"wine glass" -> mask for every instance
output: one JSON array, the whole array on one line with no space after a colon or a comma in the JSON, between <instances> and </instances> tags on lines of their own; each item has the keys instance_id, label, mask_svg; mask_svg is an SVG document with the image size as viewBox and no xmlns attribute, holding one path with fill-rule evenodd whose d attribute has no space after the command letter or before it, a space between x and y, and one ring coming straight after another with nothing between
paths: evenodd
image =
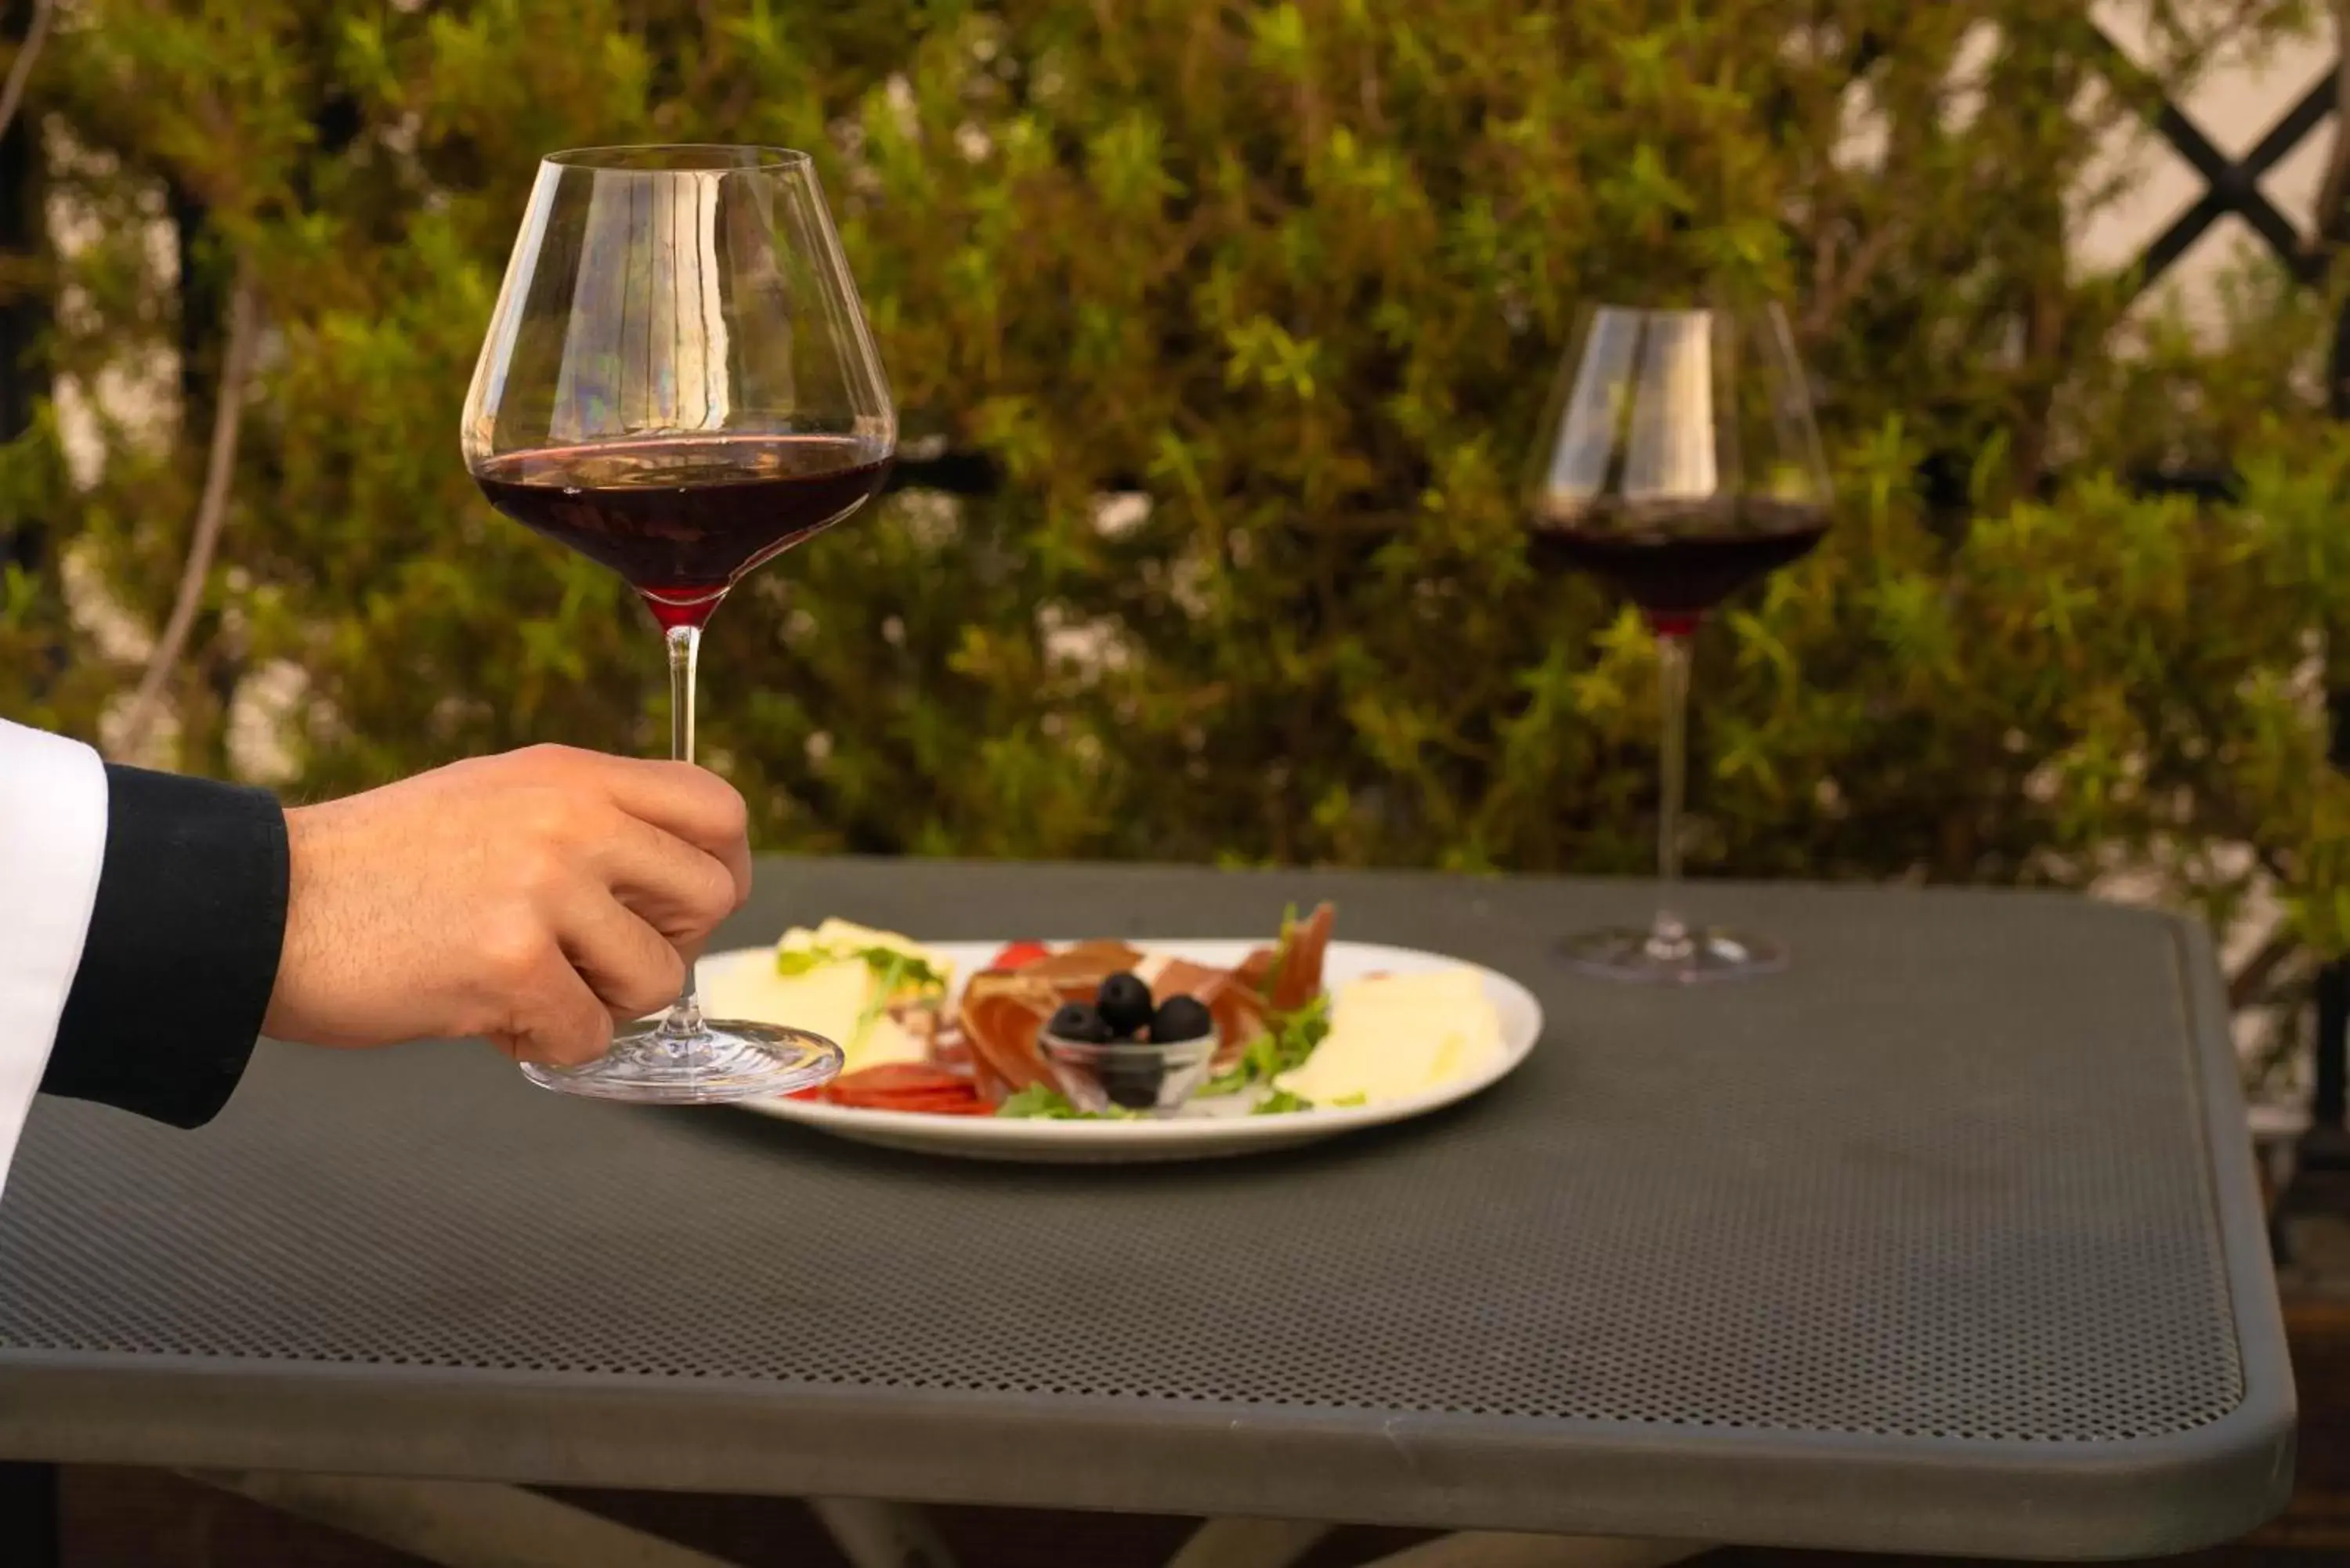
<instances>
[{"instance_id":1,"label":"wine glass","mask_svg":"<svg viewBox=\"0 0 2350 1568\"><path fill-rule=\"evenodd\" d=\"M1598 574L1638 607L1656 638L1659 661L1662 784L1658 836L1659 905L1648 927L1589 930L1567 940L1568 961L1586 974L1627 981L1686 983L1748 977L1784 967L1784 948L1766 938L1689 924L1678 912L1690 642L1707 613L1744 585L1809 553L1827 529L1831 492L1805 379L1783 312L1773 304L1742 307L1711 303L1674 308L1604 306L1586 312L1552 399L1528 485L1534 559Z\"/></svg>"},{"instance_id":2,"label":"wine glass","mask_svg":"<svg viewBox=\"0 0 2350 1568\"><path fill-rule=\"evenodd\" d=\"M809 157L795 151L738 146L645 146L561 151L542 161L464 406L462 444L470 472L499 512L614 569L634 587L664 632L671 676L672 757L693 760L695 665L702 624L748 570L854 513L879 489L895 452L897 424L886 379ZM702 1016L691 972L668 1014L619 1033L608 1054L577 1069L525 1065L530 1078L547 1088L637 1102L712 1103L787 1093L830 1078L842 1061L835 1043L806 1031Z\"/></svg>"}]
</instances>

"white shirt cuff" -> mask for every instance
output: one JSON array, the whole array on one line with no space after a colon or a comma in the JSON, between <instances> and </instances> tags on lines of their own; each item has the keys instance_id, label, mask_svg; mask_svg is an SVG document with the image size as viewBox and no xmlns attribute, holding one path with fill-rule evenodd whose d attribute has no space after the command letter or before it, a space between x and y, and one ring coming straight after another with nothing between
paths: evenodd
<instances>
[{"instance_id":1,"label":"white shirt cuff","mask_svg":"<svg viewBox=\"0 0 2350 1568\"><path fill-rule=\"evenodd\" d=\"M0 720L0 1185L5 1178L53 1047L57 1024L81 960L103 862L108 820L108 784L102 763L89 746Z\"/></svg>"}]
</instances>

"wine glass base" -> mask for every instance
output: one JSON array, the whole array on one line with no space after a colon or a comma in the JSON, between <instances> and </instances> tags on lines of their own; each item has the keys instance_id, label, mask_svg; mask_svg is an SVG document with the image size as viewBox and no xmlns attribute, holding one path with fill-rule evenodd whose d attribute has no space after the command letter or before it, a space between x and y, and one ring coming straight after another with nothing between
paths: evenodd
<instances>
[{"instance_id":1,"label":"wine glass base","mask_svg":"<svg viewBox=\"0 0 2350 1568\"><path fill-rule=\"evenodd\" d=\"M830 1039L804 1031L762 1023L731 1021L705 1021L700 1032L681 1037L664 1035L656 1022L619 1033L607 1055L574 1068L525 1063L522 1072L533 1084L563 1093L645 1104L723 1104L790 1094L830 1080L842 1067L842 1052Z\"/></svg>"},{"instance_id":2,"label":"wine glass base","mask_svg":"<svg viewBox=\"0 0 2350 1568\"><path fill-rule=\"evenodd\" d=\"M1578 972L1594 977L1627 982L1685 985L1750 978L1783 970L1788 963L1784 947L1773 941L1719 929L1692 929L1669 941L1649 928L1613 928L1580 933L1566 940L1562 950L1567 963Z\"/></svg>"}]
</instances>

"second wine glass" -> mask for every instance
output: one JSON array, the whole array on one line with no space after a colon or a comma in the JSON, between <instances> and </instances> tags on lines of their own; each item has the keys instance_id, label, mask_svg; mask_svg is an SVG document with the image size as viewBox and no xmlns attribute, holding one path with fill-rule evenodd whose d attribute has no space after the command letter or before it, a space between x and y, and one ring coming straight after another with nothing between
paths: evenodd
<instances>
[{"instance_id":1,"label":"second wine glass","mask_svg":"<svg viewBox=\"0 0 2350 1568\"><path fill-rule=\"evenodd\" d=\"M702 625L750 569L853 514L879 491L895 451L897 423L882 368L809 158L798 151L735 146L608 147L554 154L542 161L465 404L462 445L471 473L498 511L615 570L634 587L664 632L671 680L671 756L693 761L696 664ZM681 996L665 1016L621 1032L606 1056L579 1069L525 1067L536 1083L569 1092L638 1101L705 1103L785 1094L827 1079L840 1067L839 1047L818 1034L775 1025L703 1018L690 971Z\"/></svg>"},{"instance_id":2,"label":"second wine glass","mask_svg":"<svg viewBox=\"0 0 2350 1568\"><path fill-rule=\"evenodd\" d=\"M1570 963L1606 979L1685 983L1746 977L1784 967L1784 948L1767 937L1689 923L1679 911L1690 643L1706 615L1743 585L1810 553L1829 526L1830 486L1812 414L1808 387L1783 314L1775 305L1740 309L1710 303L1667 308L1607 306L1587 311L1564 365L1543 429L1528 485L1534 558L1597 574L1638 607L1656 637L1659 662L1661 784L1658 836L1659 906L1648 925L1581 932L1566 942Z\"/></svg>"}]
</instances>

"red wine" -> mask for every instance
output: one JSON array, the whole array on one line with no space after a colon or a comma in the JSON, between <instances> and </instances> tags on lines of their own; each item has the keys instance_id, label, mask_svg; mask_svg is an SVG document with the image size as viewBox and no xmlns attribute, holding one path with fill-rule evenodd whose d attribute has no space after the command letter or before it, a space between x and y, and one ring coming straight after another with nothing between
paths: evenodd
<instances>
[{"instance_id":1,"label":"red wine","mask_svg":"<svg viewBox=\"0 0 2350 1568\"><path fill-rule=\"evenodd\" d=\"M833 434L662 438L520 452L491 459L474 475L486 498L504 514L612 568L635 587L665 628L702 624L732 585L750 569L851 514L879 489L890 460L869 441Z\"/></svg>"},{"instance_id":2,"label":"red wine","mask_svg":"<svg viewBox=\"0 0 2350 1568\"><path fill-rule=\"evenodd\" d=\"M1638 606L1659 633L1687 633L1701 617L1746 584L1809 553L1825 535L1828 521L1825 508L1807 504L1751 499L1734 504L1672 504L1605 503L1538 516L1533 538L1535 557L1601 576Z\"/></svg>"}]
</instances>

